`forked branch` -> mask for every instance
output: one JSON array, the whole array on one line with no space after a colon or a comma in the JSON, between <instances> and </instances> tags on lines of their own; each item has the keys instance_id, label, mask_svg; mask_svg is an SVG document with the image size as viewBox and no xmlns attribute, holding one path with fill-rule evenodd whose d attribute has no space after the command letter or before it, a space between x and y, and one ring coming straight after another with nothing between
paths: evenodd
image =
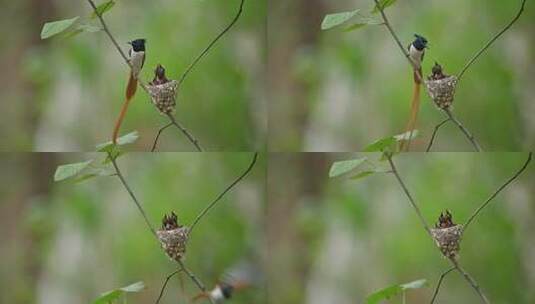
<instances>
[{"instance_id":1,"label":"forked branch","mask_svg":"<svg viewBox=\"0 0 535 304\"><path fill-rule=\"evenodd\" d=\"M448 118L453 121L467 138L470 141L474 148L476 152L481 152L482 150L479 144L475 138L453 114L449 109L444 109L443 111L447 114Z\"/></svg>"},{"instance_id":2,"label":"forked branch","mask_svg":"<svg viewBox=\"0 0 535 304\"><path fill-rule=\"evenodd\" d=\"M437 125L435 127L428 145L426 149L426 152L430 152L432 146L437 133L440 128L441 127L446 123L452 119L448 118L446 119Z\"/></svg>"},{"instance_id":3,"label":"forked branch","mask_svg":"<svg viewBox=\"0 0 535 304\"><path fill-rule=\"evenodd\" d=\"M442 282L446 275L447 275L451 272L457 268L453 267L442 273L440 277L436 287L432 298L430 304L433 304L437 296L441 286Z\"/></svg>"}]
</instances>

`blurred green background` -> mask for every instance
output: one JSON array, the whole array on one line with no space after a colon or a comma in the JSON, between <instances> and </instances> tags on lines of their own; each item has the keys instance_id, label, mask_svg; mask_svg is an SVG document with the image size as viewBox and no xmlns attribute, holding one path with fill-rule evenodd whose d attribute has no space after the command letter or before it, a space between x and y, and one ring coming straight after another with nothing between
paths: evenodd
<instances>
[{"instance_id":1,"label":"blurred green background","mask_svg":"<svg viewBox=\"0 0 535 304\"><path fill-rule=\"evenodd\" d=\"M268 267L268 293L275 303L339 304L362 303L368 294L388 286L426 278L431 285L426 288L407 292L407 303L429 303L435 286L441 273L451 267L425 232L393 174L377 174L358 180L351 180L346 177L328 179L329 168L334 161L366 156L374 162L379 154L333 154L313 153L291 154L278 153L269 155L268 186L267 239L271 251ZM460 263L478 282L492 303L535 303L535 234L535 214L534 165L533 161L524 173L489 205L470 226L461 244ZM444 209L452 210L454 223L464 223L472 212L520 168L526 159L528 153L443 153L421 154L414 153L394 156L397 168L428 222L434 224ZM454 271L446 277L436 303L481 303L479 297L460 275ZM397 297L387 303L401 303L401 298Z\"/></svg>"},{"instance_id":2,"label":"blurred green background","mask_svg":"<svg viewBox=\"0 0 535 304\"><path fill-rule=\"evenodd\" d=\"M335 1L313 0L272 0L268 20L268 54L270 85L270 121L277 121L269 126L269 147L271 151L357 151L378 138L402 133L408 120L413 81L411 68L385 26L367 26L351 32L335 29L321 32L320 27L324 15L361 8L365 11L373 7L373 0L341 0ZM535 145L535 90L532 84L535 80L535 6L528 0L522 16L466 73L457 88L453 112L478 139L485 151L512 151L531 150ZM508 23L518 11L521 1L478 0L426 1L409 0L397 2L385 11L403 44L407 45L414 39L413 34L418 33L428 38L430 45L423 64L424 75L428 75L435 61L441 62L447 74L457 74L468 60L496 33ZM437 109L422 89L422 103L417 128L422 131L420 138L411 144L411 151L423 151L434 127L446 117ZM453 124L448 124L440 130L434 151L472 151L472 146Z\"/></svg>"},{"instance_id":3,"label":"blurred green background","mask_svg":"<svg viewBox=\"0 0 535 304\"><path fill-rule=\"evenodd\" d=\"M119 54L103 31L95 33L83 33L71 38L54 37L46 40L39 39L43 23L78 16L90 16L92 9L86 0L22 0L5 2L0 13L0 32L4 38L0 46L1 90L0 151L93 151L95 145L109 140L123 100L129 71ZM266 2L262 0L245 1L243 14L234 26L197 65L182 85L177 98L177 119L194 134L206 150L231 151L249 151L264 148L267 122L263 90L265 63L265 26ZM128 51L127 41L143 37L147 39L147 57L141 77L146 81L152 80L154 68L159 62L166 67L168 77L177 79L194 58L227 26L237 13L240 0L224 1L205 0L201 1L130 1L118 0L113 8L103 16L122 49ZM139 90L132 103L122 128L122 135L137 129L142 138L131 150L150 150L152 141L159 128L168 122L168 118L159 114L143 91ZM191 151L195 149L177 129L171 128L165 131L160 143L160 151Z\"/></svg>"},{"instance_id":4,"label":"blurred green background","mask_svg":"<svg viewBox=\"0 0 535 304\"><path fill-rule=\"evenodd\" d=\"M0 237L2 245L0 264L0 303L91 303L100 293L139 281L144 281L147 287L143 292L128 296L128 303L154 303L166 276L178 268L165 254L154 239L127 193L116 177L100 177L77 184L70 182L53 183L52 179L56 165L101 156L94 154L13 154L3 153L0 162ZM232 303L264 303L266 298L261 263L265 257L263 229L264 213L265 157L260 155L256 165L247 177L225 196L199 224L189 242L185 263L208 287L212 287L226 275L242 271L250 273L252 282L255 286L235 293ZM165 153L154 155L132 153L120 158L118 162L126 179L146 210L148 217L155 227L159 227L164 214L174 210L182 223L188 225L202 209L247 168L252 158L250 153L217 154ZM186 299L180 288L179 280L176 276L170 282L161 303L184 303L199 290L184 276Z\"/></svg>"}]
</instances>

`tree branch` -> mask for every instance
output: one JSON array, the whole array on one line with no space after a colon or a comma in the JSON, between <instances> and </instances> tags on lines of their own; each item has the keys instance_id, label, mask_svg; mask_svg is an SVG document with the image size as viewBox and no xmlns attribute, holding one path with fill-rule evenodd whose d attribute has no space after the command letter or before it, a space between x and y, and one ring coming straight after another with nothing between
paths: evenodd
<instances>
[{"instance_id":1,"label":"tree branch","mask_svg":"<svg viewBox=\"0 0 535 304\"><path fill-rule=\"evenodd\" d=\"M383 19L385 25L394 39L402 53L406 57L416 74L421 83L422 78L423 79L418 67L414 61L411 58L408 52L399 39L389 21L384 11L382 5L381 7L378 1L379 0L373 0L376 4L376 6L380 13Z\"/></svg>"},{"instance_id":2,"label":"tree branch","mask_svg":"<svg viewBox=\"0 0 535 304\"><path fill-rule=\"evenodd\" d=\"M178 122L171 114L167 113L167 115L171 121L171 123L179 129L188 139L196 148L198 152L202 152L203 151L197 139L184 127L179 123Z\"/></svg>"},{"instance_id":3,"label":"tree branch","mask_svg":"<svg viewBox=\"0 0 535 304\"><path fill-rule=\"evenodd\" d=\"M466 222L463 227L463 235L466 230L468 226L475 218L493 199L504 189L520 175L526 168L530 162L532 157L532 152L529 152L528 157L521 168L510 178L495 191L481 206L476 209Z\"/></svg>"},{"instance_id":4,"label":"tree branch","mask_svg":"<svg viewBox=\"0 0 535 304\"><path fill-rule=\"evenodd\" d=\"M149 220L143 208L126 181L119 168L116 161L115 157L109 152L108 151L108 156L110 159L112 163L118 177L125 188L136 205L139 211L142 215L147 225L154 236L158 239L156 232Z\"/></svg>"},{"instance_id":5,"label":"tree branch","mask_svg":"<svg viewBox=\"0 0 535 304\"><path fill-rule=\"evenodd\" d=\"M94 0L87 0L93 9L94 13L96 14L102 25L105 32L114 45L117 50L128 66L132 69L132 65L124 52L116 41L116 40L109 30L109 29L101 14L97 10L97 8L93 1ZM134 74L134 76L137 80L140 87L150 96L150 92L147 87L147 86L139 76ZM172 115L168 114L172 123L176 125L179 129L184 130L184 128L178 125L178 124ZM185 133L191 141L192 136L188 133ZM196 148L199 149L198 145L196 144Z\"/></svg>"},{"instance_id":6,"label":"tree branch","mask_svg":"<svg viewBox=\"0 0 535 304\"><path fill-rule=\"evenodd\" d=\"M452 119L450 118L448 118L446 119L437 125L436 125L432 134L432 136L427 147L426 152L430 152L430 150L431 148L436 135L440 127L444 125L446 123Z\"/></svg>"},{"instance_id":7,"label":"tree branch","mask_svg":"<svg viewBox=\"0 0 535 304\"><path fill-rule=\"evenodd\" d=\"M469 274L469 273L464 270L455 259L456 258L450 258L450 260L454 266L459 272L462 275L478 294L482 300L485 304L490 304L489 300L487 298L482 291L478 284Z\"/></svg>"},{"instance_id":8,"label":"tree branch","mask_svg":"<svg viewBox=\"0 0 535 304\"><path fill-rule=\"evenodd\" d=\"M194 60L187 68L183 73L181 76L178 81L178 87L182 84L186 77L193 68L199 61L224 34L229 31L239 18L243 10L243 7L245 0L241 0L239 8L237 13L229 25L212 40L209 44Z\"/></svg>"},{"instance_id":9,"label":"tree branch","mask_svg":"<svg viewBox=\"0 0 535 304\"><path fill-rule=\"evenodd\" d=\"M255 153L251 162L245 171L228 186L208 205L201 211L195 219L190 226L188 231L188 235L192 235L191 234L194 228L203 217L211 210L224 195L228 192L239 182L250 172L255 164L257 159L258 153Z\"/></svg>"},{"instance_id":10,"label":"tree branch","mask_svg":"<svg viewBox=\"0 0 535 304\"><path fill-rule=\"evenodd\" d=\"M181 260L178 260L177 263L179 264L180 268L180 270L184 271L190 278L201 291L202 293L206 293L206 289L204 285L189 269L187 269ZM215 304L212 298L211 297L207 297L210 303Z\"/></svg>"},{"instance_id":11,"label":"tree branch","mask_svg":"<svg viewBox=\"0 0 535 304\"><path fill-rule=\"evenodd\" d=\"M164 293L164 291L166 287L169 280L175 275L181 272L183 270L181 269L174 272L168 276L167 277L161 289L159 296L156 301L155 304L158 304Z\"/></svg>"},{"instance_id":12,"label":"tree branch","mask_svg":"<svg viewBox=\"0 0 535 304\"><path fill-rule=\"evenodd\" d=\"M155 152L155 151L157 147L158 140L162 132L167 128L173 125L173 122L171 122L160 128L153 142L152 149L151 147L151 152Z\"/></svg>"},{"instance_id":13,"label":"tree branch","mask_svg":"<svg viewBox=\"0 0 535 304\"><path fill-rule=\"evenodd\" d=\"M446 113L450 120L452 120L459 128L471 143L477 152L481 152L482 150L479 144L475 138L464 126L453 114L450 110L446 108L446 109L442 110Z\"/></svg>"},{"instance_id":14,"label":"tree branch","mask_svg":"<svg viewBox=\"0 0 535 304\"><path fill-rule=\"evenodd\" d=\"M453 267L448 270L442 273L440 277L436 287L432 298L430 304L433 304L437 296L443 280L445 276L449 274L449 273L457 268Z\"/></svg>"},{"instance_id":15,"label":"tree branch","mask_svg":"<svg viewBox=\"0 0 535 304\"><path fill-rule=\"evenodd\" d=\"M490 47L492 43L496 40L504 33L518 20L522 13L523 12L526 0L522 0L521 5L519 10L512 20L499 32L486 43L472 58L468 61L459 74L457 78L459 82L461 78L466 71L475 61L482 53Z\"/></svg>"},{"instance_id":16,"label":"tree branch","mask_svg":"<svg viewBox=\"0 0 535 304\"><path fill-rule=\"evenodd\" d=\"M392 171L399 183L409 200L412 206L416 212L424 228L429 235L432 236L430 228L427 222L421 212L415 201L410 193L408 189L402 180L392 159L392 154L390 153L385 153L385 154L390 165Z\"/></svg>"}]
</instances>

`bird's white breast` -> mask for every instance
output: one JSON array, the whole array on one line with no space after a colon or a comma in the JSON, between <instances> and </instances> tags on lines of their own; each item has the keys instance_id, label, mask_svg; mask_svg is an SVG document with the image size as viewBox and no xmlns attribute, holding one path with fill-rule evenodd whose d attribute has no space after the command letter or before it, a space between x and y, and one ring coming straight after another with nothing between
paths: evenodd
<instances>
[{"instance_id":1,"label":"bird's white breast","mask_svg":"<svg viewBox=\"0 0 535 304\"><path fill-rule=\"evenodd\" d=\"M210 296L213 301L217 303L222 303L225 298L221 289L218 285L217 287L210 292Z\"/></svg>"},{"instance_id":2,"label":"bird's white breast","mask_svg":"<svg viewBox=\"0 0 535 304\"><path fill-rule=\"evenodd\" d=\"M133 73L137 76L141 70L143 64L144 52L142 51L139 52L131 51L130 56L131 54L130 60L132 67Z\"/></svg>"},{"instance_id":3,"label":"bird's white breast","mask_svg":"<svg viewBox=\"0 0 535 304\"><path fill-rule=\"evenodd\" d=\"M417 49L411 44L409 48L409 54L412 60L416 63L417 67L419 67L421 66L422 56L424 52L424 50L419 50Z\"/></svg>"}]
</instances>

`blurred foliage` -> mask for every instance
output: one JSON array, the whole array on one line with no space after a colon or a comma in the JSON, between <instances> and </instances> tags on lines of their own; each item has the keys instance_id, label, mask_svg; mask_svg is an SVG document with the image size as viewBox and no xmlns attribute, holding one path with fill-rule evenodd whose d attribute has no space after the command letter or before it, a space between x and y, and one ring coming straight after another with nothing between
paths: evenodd
<instances>
[{"instance_id":1,"label":"blurred foliage","mask_svg":"<svg viewBox=\"0 0 535 304\"><path fill-rule=\"evenodd\" d=\"M0 180L11 180L0 187L1 233L2 243L7 246L0 264L0 285L4 287L0 297L1 303L90 303L105 291L141 280L147 286L142 292L128 295L128 303L151 303L155 301L166 276L178 268L176 263L169 260L146 226L135 205L116 177L100 177L81 183L66 181L53 183L54 166L104 156L97 154L42 154L6 154L0 164L3 169ZM261 261L262 255L262 228L264 203L265 159L261 156L249 175L224 197L198 225L188 244L185 263L209 288L244 264L250 264L254 286L234 293L233 303L264 303L265 299ZM251 161L252 153L175 153L143 154L131 153L118 158L118 164L154 226L159 227L164 214L174 211L182 224L189 225L198 213L238 176L242 173ZM183 277L185 292L181 292L180 281L176 275L169 283L161 303L184 303L199 291L187 277ZM42 175L33 169L40 167L46 155L55 157ZM41 190L36 190L41 183L45 184Z\"/></svg>"},{"instance_id":2,"label":"blurred foliage","mask_svg":"<svg viewBox=\"0 0 535 304\"><path fill-rule=\"evenodd\" d=\"M39 36L44 23L81 15L92 26L83 29L95 31L99 25L96 19L90 20L91 8L87 1L45 0L8 1L0 13L0 33L10 37L9 43L0 44L0 65L4 74L2 78L4 90L0 91L2 119L0 123L1 150L48 151L92 151L96 143L110 139L113 125L123 101L128 72L128 68L103 31L86 32L67 38L61 35L40 41ZM266 3L262 1L245 1L243 14L235 25L198 64L185 80L178 94L176 118L195 135L207 150L245 151L264 148L266 127L265 108L263 102L264 42ZM147 58L141 76L146 82L152 79L155 66L160 63L166 67L168 77L176 79L217 34L228 25L237 12L240 1L115 1L115 5L103 16L122 49L128 51L127 41L142 37L147 38ZM169 121L166 117L159 114L143 91L139 90L131 105L122 129L122 135L134 130L139 130L140 140L131 150L149 150L158 129ZM161 136L161 151L194 150L194 148L178 130L170 128ZM98 6L106 1L96 1Z\"/></svg>"}]
</instances>

